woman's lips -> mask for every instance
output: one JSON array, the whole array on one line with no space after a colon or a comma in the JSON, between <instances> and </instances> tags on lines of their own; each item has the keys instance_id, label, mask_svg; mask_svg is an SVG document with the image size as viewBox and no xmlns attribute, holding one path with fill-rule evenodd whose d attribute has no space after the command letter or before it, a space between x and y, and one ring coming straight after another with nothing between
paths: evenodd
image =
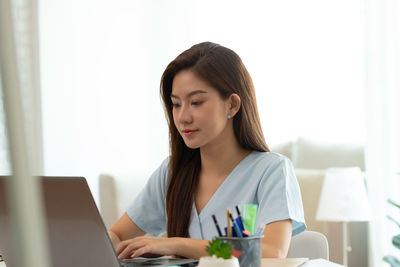
<instances>
[{"instance_id":1,"label":"woman's lips","mask_svg":"<svg viewBox=\"0 0 400 267\"><path fill-rule=\"evenodd\" d=\"M194 130L186 129L182 131L185 136L190 136L196 132L198 130Z\"/></svg>"}]
</instances>

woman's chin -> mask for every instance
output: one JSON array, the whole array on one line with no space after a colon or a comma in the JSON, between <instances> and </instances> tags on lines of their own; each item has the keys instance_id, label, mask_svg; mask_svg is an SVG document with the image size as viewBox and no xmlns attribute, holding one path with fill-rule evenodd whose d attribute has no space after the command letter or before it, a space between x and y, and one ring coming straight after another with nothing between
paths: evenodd
<instances>
[{"instance_id":1,"label":"woman's chin","mask_svg":"<svg viewBox=\"0 0 400 267\"><path fill-rule=\"evenodd\" d=\"M188 148L192 149L196 149L201 147L200 146L198 143L190 142L186 142L185 140L185 144Z\"/></svg>"},{"instance_id":2,"label":"woman's chin","mask_svg":"<svg viewBox=\"0 0 400 267\"><path fill-rule=\"evenodd\" d=\"M191 149L197 149L200 147L198 146L192 145L188 145L186 144L187 147Z\"/></svg>"}]
</instances>

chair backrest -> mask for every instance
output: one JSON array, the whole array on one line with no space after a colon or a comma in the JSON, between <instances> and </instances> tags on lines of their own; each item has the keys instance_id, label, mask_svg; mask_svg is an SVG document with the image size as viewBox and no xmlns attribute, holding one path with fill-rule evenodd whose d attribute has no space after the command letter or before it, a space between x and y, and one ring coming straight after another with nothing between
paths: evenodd
<instances>
[{"instance_id":1,"label":"chair backrest","mask_svg":"<svg viewBox=\"0 0 400 267\"><path fill-rule=\"evenodd\" d=\"M305 231L293 237L292 238L287 258L303 258L316 259L321 258L329 261L329 248L327 238L322 233L311 231Z\"/></svg>"},{"instance_id":2,"label":"chair backrest","mask_svg":"<svg viewBox=\"0 0 400 267\"><path fill-rule=\"evenodd\" d=\"M100 212L106 227L108 229L115 223L119 216L118 211L117 191L114 176L105 174L100 174L99 179L99 196Z\"/></svg>"},{"instance_id":3,"label":"chair backrest","mask_svg":"<svg viewBox=\"0 0 400 267\"><path fill-rule=\"evenodd\" d=\"M112 226L121 215L125 212L127 208L135 199L144 187L147 181L147 178L150 177L151 173L113 173L112 175L103 173L99 175L99 189L100 211L107 229Z\"/></svg>"}]
</instances>

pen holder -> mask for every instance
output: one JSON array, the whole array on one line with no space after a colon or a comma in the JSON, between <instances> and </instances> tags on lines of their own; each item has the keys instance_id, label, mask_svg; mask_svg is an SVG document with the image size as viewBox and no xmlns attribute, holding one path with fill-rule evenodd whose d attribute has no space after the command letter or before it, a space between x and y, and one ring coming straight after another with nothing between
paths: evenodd
<instances>
[{"instance_id":1,"label":"pen holder","mask_svg":"<svg viewBox=\"0 0 400 267\"><path fill-rule=\"evenodd\" d=\"M232 245L233 249L237 251L233 254L240 254L237 257L239 261L240 267L261 267L261 240L264 236L255 236L251 237L246 237L242 238L234 237L216 237L216 238L227 242Z\"/></svg>"}]
</instances>

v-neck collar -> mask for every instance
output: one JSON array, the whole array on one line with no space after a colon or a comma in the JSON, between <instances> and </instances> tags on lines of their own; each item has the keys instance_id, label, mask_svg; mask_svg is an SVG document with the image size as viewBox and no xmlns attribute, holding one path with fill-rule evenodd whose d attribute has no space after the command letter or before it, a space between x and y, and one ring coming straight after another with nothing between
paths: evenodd
<instances>
[{"instance_id":1,"label":"v-neck collar","mask_svg":"<svg viewBox=\"0 0 400 267\"><path fill-rule=\"evenodd\" d=\"M194 213L199 220L200 222L205 216L209 216L208 211L215 201L217 201L218 196L223 189L231 178L236 173L238 168L242 165L249 160L250 156L255 152L253 151L252 151L236 165L229 175L227 176L221 184L208 201L199 214L196 207L195 202L193 202L193 207Z\"/></svg>"}]
</instances>

